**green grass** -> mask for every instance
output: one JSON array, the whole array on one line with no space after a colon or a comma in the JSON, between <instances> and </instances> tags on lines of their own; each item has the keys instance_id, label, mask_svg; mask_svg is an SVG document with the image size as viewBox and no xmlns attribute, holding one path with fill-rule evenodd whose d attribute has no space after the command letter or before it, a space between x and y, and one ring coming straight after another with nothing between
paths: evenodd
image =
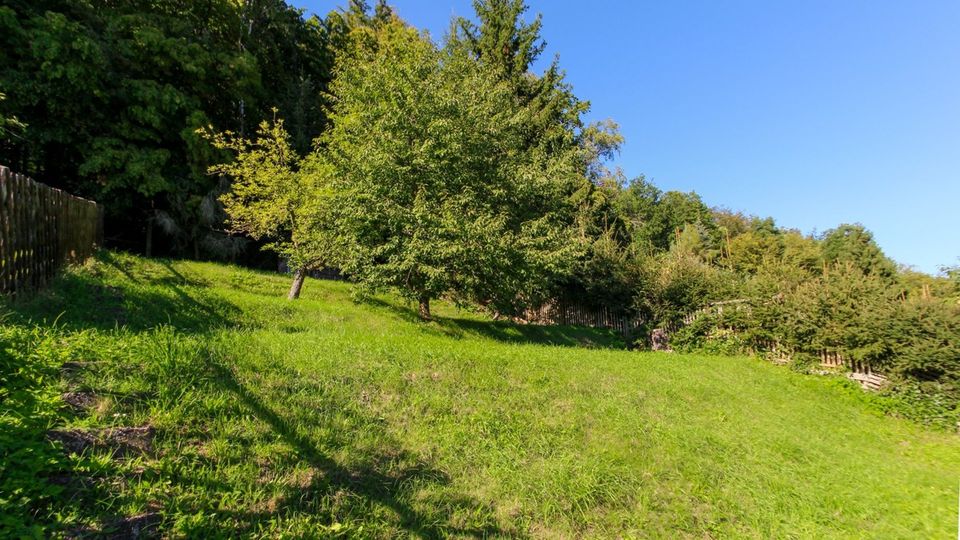
<instances>
[{"instance_id":1,"label":"green grass","mask_svg":"<svg viewBox=\"0 0 960 540\"><path fill-rule=\"evenodd\" d=\"M5 305L0 333L3 386L0 420L0 536L107 532L119 518L157 511L160 535L172 537L555 537L952 538L956 533L960 438L880 414L860 392L838 378L805 376L754 359L629 352L611 333L575 328L518 326L494 322L440 303L436 323L416 322L413 307L388 295L353 303L348 284L309 280L298 303L282 299L288 285L285 277L215 264L147 260L106 252L85 267L73 269L36 297ZM157 432L152 450L144 455L112 456L107 448L68 455L43 436L48 429L148 425ZM68 391L89 393L96 403L83 412L65 408L59 395Z\"/></svg>"}]
</instances>

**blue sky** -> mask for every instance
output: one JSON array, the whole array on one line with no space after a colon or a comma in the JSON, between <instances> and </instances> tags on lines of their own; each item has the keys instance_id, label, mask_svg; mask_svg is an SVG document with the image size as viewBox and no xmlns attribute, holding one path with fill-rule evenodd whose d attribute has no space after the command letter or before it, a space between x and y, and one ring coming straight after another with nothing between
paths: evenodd
<instances>
[{"instance_id":1,"label":"blue sky","mask_svg":"<svg viewBox=\"0 0 960 540\"><path fill-rule=\"evenodd\" d=\"M556 54L578 96L593 103L589 120L613 118L627 140L616 162L630 178L643 173L664 190L697 191L708 204L775 218L779 224L806 232L823 231L844 222L860 222L873 231L882 248L897 261L934 274L940 265L960 262L960 1L901 1L817 0L801 2L739 1L628 2L604 0L584 1L530 1L531 13L543 14L546 63ZM401 17L441 40L453 15L473 16L470 0L392 1ZM318 0L290 0L292 4L322 15L346 2Z\"/></svg>"}]
</instances>

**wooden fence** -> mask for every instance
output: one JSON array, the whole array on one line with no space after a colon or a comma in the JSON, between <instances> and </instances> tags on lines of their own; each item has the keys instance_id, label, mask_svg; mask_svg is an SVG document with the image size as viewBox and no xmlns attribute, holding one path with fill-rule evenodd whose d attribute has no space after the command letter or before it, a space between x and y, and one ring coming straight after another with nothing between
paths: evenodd
<instances>
[{"instance_id":1,"label":"wooden fence","mask_svg":"<svg viewBox=\"0 0 960 540\"><path fill-rule=\"evenodd\" d=\"M635 335L636 331L646 322L642 319L604 307L589 307L581 303L568 301L555 301L534 309L527 310L522 318L521 322L546 325L557 324L613 329L628 338Z\"/></svg>"},{"instance_id":2,"label":"wooden fence","mask_svg":"<svg viewBox=\"0 0 960 540\"><path fill-rule=\"evenodd\" d=\"M96 203L41 184L23 175L13 173L6 167L0 166L0 293L13 294L43 286L63 264L81 262L92 255L102 236L102 222L100 208Z\"/></svg>"},{"instance_id":3,"label":"wooden fence","mask_svg":"<svg viewBox=\"0 0 960 540\"><path fill-rule=\"evenodd\" d=\"M838 350L820 350L818 355L821 367L825 369L824 373L840 370L848 371L847 376L861 385L864 389L877 390L884 386L889 381L883 374L875 372L867 363L850 359ZM776 363L782 364L790 361L792 353L782 347L779 341L773 340L765 340L757 343L757 349L752 352L756 354L763 354Z\"/></svg>"},{"instance_id":4,"label":"wooden fence","mask_svg":"<svg viewBox=\"0 0 960 540\"><path fill-rule=\"evenodd\" d=\"M821 367L829 371L840 369L848 371L848 377L857 382L865 389L872 390L879 390L889 381L883 374L876 372L866 363L853 360L837 349L820 350L817 355L820 360ZM664 328L655 330L664 332L668 335L687 325L691 324L702 317L710 315L722 315L724 309L731 310L749 309L748 300L737 299L721 302L716 302L708 306L690 313L683 318L681 323ZM779 340L754 340L752 350L753 354L763 355L775 363L782 364L788 363L793 356L793 352L783 347Z\"/></svg>"}]
</instances>

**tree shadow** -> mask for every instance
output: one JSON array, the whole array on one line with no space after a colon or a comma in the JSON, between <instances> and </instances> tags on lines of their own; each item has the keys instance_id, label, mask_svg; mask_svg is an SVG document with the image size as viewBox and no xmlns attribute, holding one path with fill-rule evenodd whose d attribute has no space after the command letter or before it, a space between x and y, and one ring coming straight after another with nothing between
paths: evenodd
<instances>
[{"instance_id":1,"label":"tree shadow","mask_svg":"<svg viewBox=\"0 0 960 540\"><path fill-rule=\"evenodd\" d=\"M481 321L463 318L445 318L437 322L441 325L462 332L506 343L550 345L569 347L611 349L622 349L626 347L623 338L615 331L608 329L574 326L522 324L505 321Z\"/></svg>"},{"instance_id":2,"label":"tree shadow","mask_svg":"<svg viewBox=\"0 0 960 540\"><path fill-rule=\"evenodd\" d=\"M46 288L28 297L4 302L1 307L8 313L9 321L26 325L42 321L56 321L59 326L67 330L99 329L104 330L123 328L137 332L148 330L166 324L188 333L200 333L223 327L249 326L250 322L243 318L240 308L224 299L205 290L201 280L191 279L178 272L168 261L158 260L154 268L161 272L147 276L138 276L130 272L114 254L103 251L96 255L96 260L122 275L125 279L112 280L115 285L106 285L98 272L68 272L61 275Z\"/></svg>"},{"instance_id":3,"label":"tree shadow","mask_svg":"<svg viewBox=\"0 0 960 540\"><path fill-rule=\"evenodd\" d=\"M16 499L0 502L0 537L23 538L40 537L41 531L52 537L66 532L59 521L63 514L70 513L90 521L108 521L115 518L114 510L101 502L110 499L111 487L102 480L111 477L115 478L119 475L113 463L105 464L87 451L72 457L55 443L50 428L80 416L80 412L54 400L49 386L64 371L59 363L42 354L34 353L46 337L40 337L30 329L0 332L0 376L6 396L0 400L7 414L18 421L4 423L0 452L0 492L18 494Z\"/></svg>"},{"instance_id":4,"label":"tree shadow","mask_svg":"<svg viewBox=\"0 0 960 540\"><path fill-rule=\"evenodd\" d=\"M368 298L363 301L365 305L378 309L404 321L419 324L422 331L456 339L475 338L484 338L512 344L532 344L582 348L623 349L627 346L622 335L611 329L563 325L548 325L520 324L510 321L489 321L460 317L434 317L434 321L426 322L422 321L414 308L398 305L379 298Z\"/></svg>"},{"instance_id":5,"label":"tree shadow","mask_svg":"<svg viewBox=\"0 0 960 540\"><path fill-rule=\"evenodd\" d=\"M433 539L453 536L482 538L507 535L497 525L488 521L478 526L457 526L440 522L437 515L427 515L420 512L404 500L404 494L413 486L441 487L451 485L449 476L422 459L401 448L399 443L385 436L375 455L364 460L362 465L347 468L319 450L314 442L300 431L291 419L272 408L237 379L232 369L212 359L211 364L216 384L237 398L241 405L265 424L296 451L298 460L305 461L320 474L313 475L308 485L286 486L283 491L281 510L288 515L301 512L315 513L318 500L324 495L348 493L370 503L388 508L398 516L398 526L415 537ZM458 513L474 515L490 510L471 497L459 494L454 496L444 495L442 503L447 515ZM252 528L276 520L276 511L233 512L232 516ZM284 373L284 380L296 380L298 373ZM365 422L376 422L372 418Z\"/></svg>"}]
</instances>

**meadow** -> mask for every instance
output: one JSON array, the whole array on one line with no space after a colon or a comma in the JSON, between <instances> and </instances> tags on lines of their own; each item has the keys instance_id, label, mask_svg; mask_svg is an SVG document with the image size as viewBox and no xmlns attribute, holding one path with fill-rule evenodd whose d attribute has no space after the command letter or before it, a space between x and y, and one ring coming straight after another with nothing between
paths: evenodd
<instances>
[{"instance_id":1,"label":"meadow","mask_svg":"<svg viewBox=\"0 0 960 540\"><path fill-rule=\"evenodd\" d=\"M69 270L41 293L0 305L0 536L78 536L141 531L166 537L275 537L788 538L948 538L956 534L960 437L884 415L869 396L842 378L803 375L758 359L627 351L617 334L587 328L522 326L490 319L439 301L429 324L417 320L416 307L390 295L355 299L348 283L307 280L300 301L286 301L288 277L219 264L141 258L103 251L86 265Z\"/></svg>"}]
</instances>

